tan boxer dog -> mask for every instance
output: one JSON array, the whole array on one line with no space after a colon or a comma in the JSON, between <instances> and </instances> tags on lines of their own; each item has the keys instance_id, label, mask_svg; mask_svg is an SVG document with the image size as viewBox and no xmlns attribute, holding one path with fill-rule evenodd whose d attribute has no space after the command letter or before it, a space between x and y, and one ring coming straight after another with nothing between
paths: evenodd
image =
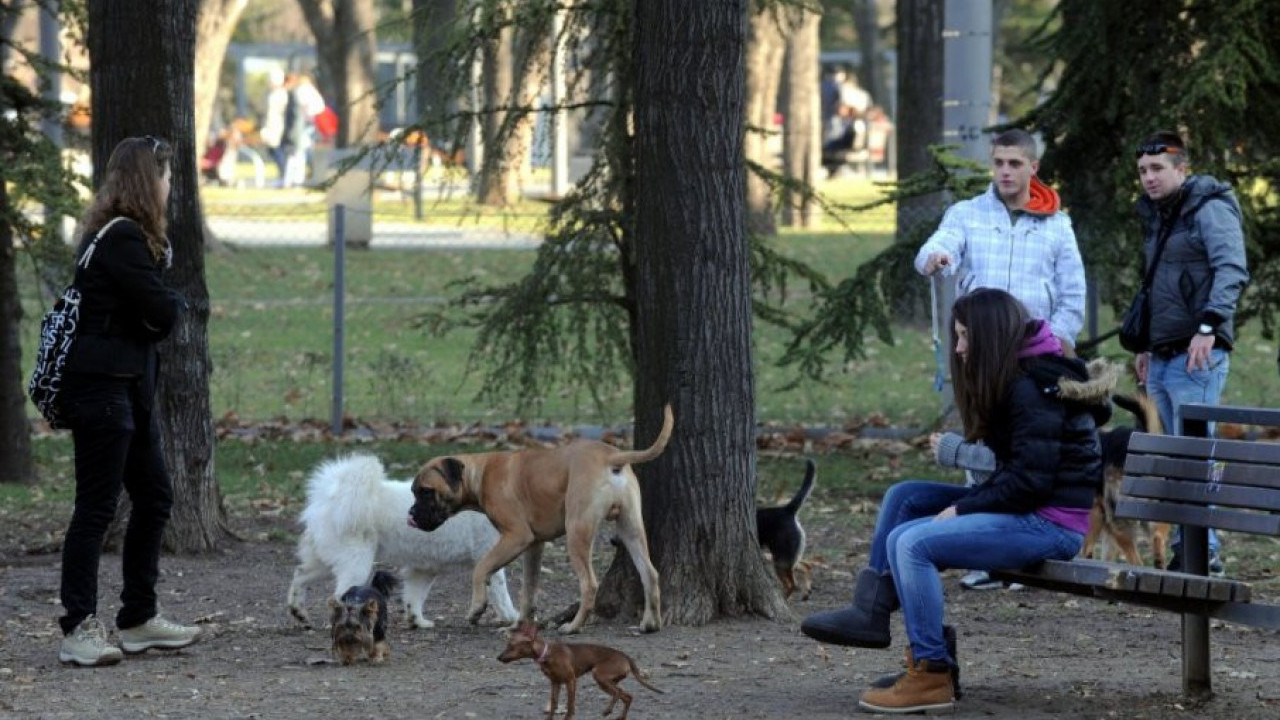
<instances>
[{"instance_id":1,"label":"tan boxer dog","mask_svg":"<svg viewBox=\"0 0 1280 720\"><path fill-rule=\"evenodd\" d=\"M501 534L498 542L475 566L468 620L476 623L486 608L486 586L491 575L524 553L521 621L532 620L544 543L567 534L567 553L579 581L581 601L574 619L559 628L562 633L577 633L593 608L598 585L590 557L599 524L605 520L616 520L616 531L639 574L646 597L641 627L647 633L661 628L659 575L650 560L642 517L640 488L630 465L653 460L663 452L675 424L670 404L664 408L664 423L657 439L649 449L624 451L600 441L578 440L558 448L445 456L432 459L418 473L413 483L414 501L408 523L426 531L434 530L455 514L467 509L483 511Z\"/></svg>"}]
</instances>

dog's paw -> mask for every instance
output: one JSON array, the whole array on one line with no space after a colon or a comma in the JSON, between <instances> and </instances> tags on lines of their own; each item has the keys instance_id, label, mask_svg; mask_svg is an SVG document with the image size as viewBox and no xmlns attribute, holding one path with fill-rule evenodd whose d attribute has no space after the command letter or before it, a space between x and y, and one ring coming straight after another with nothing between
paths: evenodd
<instances>
[{"instance_id":1,"label":"dog's paw","mask_svg":"<svg viewBox=\"0 0 1280 720\"><path fill-rule=\"evenodd\" d=\"M487 608L487 603L477 606L473 606L469 611L467 615L467 620L470 624L474 625L478 624L484 613Z\"/></svg>"},{"instance_id":2,"label":"dog's paw","mask_svg":"<svg viewBox=\"0 0 1280 720\"><path fill-rule=\"evenodd\" d=\"M424 617L420 617L416 618L410 618L409 622L409 626L414 629L431 629L435 627L435 623L432 621Z\"/></svg>"},{"instance_id":3,"label":"dog's paw","mask_svg":"<svg viewBox=\"0 0 1280 720\"><path fill-rule=\"evenodd\" d=\"M558 630L561 634L566 635L577 634L582 627L571 622L563 624L558 627Z\"/></svg>"}]
</instances>

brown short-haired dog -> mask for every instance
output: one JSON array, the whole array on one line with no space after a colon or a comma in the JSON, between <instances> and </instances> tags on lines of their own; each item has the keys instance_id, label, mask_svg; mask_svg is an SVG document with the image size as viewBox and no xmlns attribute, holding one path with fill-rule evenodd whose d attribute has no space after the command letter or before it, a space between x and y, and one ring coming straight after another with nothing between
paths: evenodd
<instances>
[{"instance_id":1,"label":"brown short-haired dog","mask_svg":"<svg viewBox=\"0 0 1280 720\"><path fill-rule=\"evenodd\" d=\"M1135 428L1121 427L1101 433L1104 470L1104 486L1096 498L1090 517L1090 525L1081 553L1081 557L1092 557L1096 542L1102 537L1107 548L1105 560L1114 560L1116 547L1131 565L1144 565L1136 544L1136 531L1140 521L1115 518L1116 504L1120 494L1128 443ZM1133 397L1117 394L1111 397L1117 405L1133 413L1137 421L1136 431L1161 435L1163 430L1158 411L1153 401L1145 393ZM1155 567L1163 569L1166 564L1166 550L1172 525L1156 522L1145 523L1150 536Z\"/></svg>"},{"instance_id":2,"label":"brown short-haired dog","mask_svg":"<svg viewBox=\"0 0 1280 720\"><path fill-rule=\"evenodd\" d=\"M642 686L656 692L664 692L647 682L632 658L618 650L596 644L572 644L546 641L538 635L538 626L534 623L525 622L511 635L507 646L497 658L506 664L524 658L534 659L551 683L551 696L546 716L552 719L558 706L560 687L567 687L567 703L565 720L573 718L576 707L577 678L590 671L599 687L612 698L603 714L607 717L619 700L623 702L623 710L617 720L626 720L633 697L617 685L631 673Z\"/></svg>"},{"instance_id":3,"label":"brown short-haired dog","mask_svg":"<svg viewBox=\"0 0 1280 720\"><path fill-rule=\"evenodd\" d=\"M564 633L577 633L594 606L598 584L590 558L599 523L614 519L616 531L640 577L646 600L640 628L649 633L661 628L660 578L650 559L643 519L639 484L630 465L653 460L663 452L674 427L672 408L665 406L663 428L649 449L625 451L600 441L579 440L558 448L453 455L432 459L418 473L412 485L415 501L409 512L409 523L430 532L461 510L478 510L486 514L500 534L499 541L474 567L469 621L475 622L485 610L488 577L524 553L521 621L532 620L544 543L566 534L566 551L579 581L580 599L577 615L559 629Z\"/></svg>"}]
</instances>

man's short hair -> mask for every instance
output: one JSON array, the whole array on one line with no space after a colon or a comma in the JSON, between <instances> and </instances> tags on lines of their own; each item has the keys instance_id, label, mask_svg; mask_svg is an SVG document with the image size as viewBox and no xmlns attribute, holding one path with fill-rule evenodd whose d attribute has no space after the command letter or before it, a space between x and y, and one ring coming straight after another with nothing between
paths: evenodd
<instances>
[{"instance_id":1,"label":"man's short hair","mask_svg":"<svg viewBox=\"0 0 1280 720\"><path fill-rule=\"evenodd\" d=\"M1013 128L1000 133L992 139L992 148L1001 147L1019 147L1031 161L1039 160L1038 145L1036 139L1028 132L1019 128Z\"/></svg>"},{"instance_id":2,"label":"man's short hair","mask_svg":"<svg viewBox=\"0 0 1280 720\"><path fill-rule=\"evenodd\" d=\"M1187 146L1181 136L1174 132L1163 130L1155 132L1143 139L1135 151L1135 159L1139 159L1144 155L1157 155L1168 154L1170 162L1175 166L1184 166L1189 160Z\"/></svg>"}]
</instances>

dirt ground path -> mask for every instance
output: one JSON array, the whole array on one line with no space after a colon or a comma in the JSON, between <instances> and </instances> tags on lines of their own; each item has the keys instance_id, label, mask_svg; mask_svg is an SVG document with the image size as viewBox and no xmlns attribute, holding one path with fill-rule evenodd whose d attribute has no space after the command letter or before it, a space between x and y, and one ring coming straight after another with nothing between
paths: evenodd
<instances>
[{"instance_id":1,"label":"dirt ground path","mask_svg":"<svg viewBox=\"0 0 1280 720\"><path fill-rule=\"evenodd\" d=\"M292 543L277 539L295 530L289 519L241 521L246 541L214 557L164 557L161 590L165 613L185 621L200 619L208 637L187 650L167 654L152 651L106 669L65 668L57 662L58 555L20 550L15 538L34 531L19 524L0 533L0 718L50 718L540 718L548 695L548 683L529 660L506 666L495 660L505 641L493 627L470 627L461 618L466 599L465 576L442 578L427 606L438 627L410 632L398 621L391 634L392 658L383 666L340 667L329 661L327 632L299 628L283 607L294 560ZM1240 720L1280 719L1280 634L1216 623L1212 633L1215 699L1194 708L1180 701L1179 618L1173 615L1039 591L963 592L948 573L949 621L959 627L963 693L954 716L969 718L1196 718ZM905 633L895 624L895 646L883 651L823 647L802 636L792 621L725 621L698 628L668 627L655 635L634 635L622 624L594 623L579 639L614 646L632 655L664 694L651 693L629 680L622 685L635 695L632 718L846 718L858 714L857 697L873 677L899 669ZM854 557L820 567L811 600L792 604L798 615L847 602ZM564 608L576 587L561 552L548 553L545 607ZM110 628L119 589L119 556L104 557L101 613ZM607 698L589 681L579 689L579 715L598 718ZM809 521L811 541L840 547L831 529ZM313 616L321 616L322 587L312 591Z\"/></svg>"}]
</instances>

